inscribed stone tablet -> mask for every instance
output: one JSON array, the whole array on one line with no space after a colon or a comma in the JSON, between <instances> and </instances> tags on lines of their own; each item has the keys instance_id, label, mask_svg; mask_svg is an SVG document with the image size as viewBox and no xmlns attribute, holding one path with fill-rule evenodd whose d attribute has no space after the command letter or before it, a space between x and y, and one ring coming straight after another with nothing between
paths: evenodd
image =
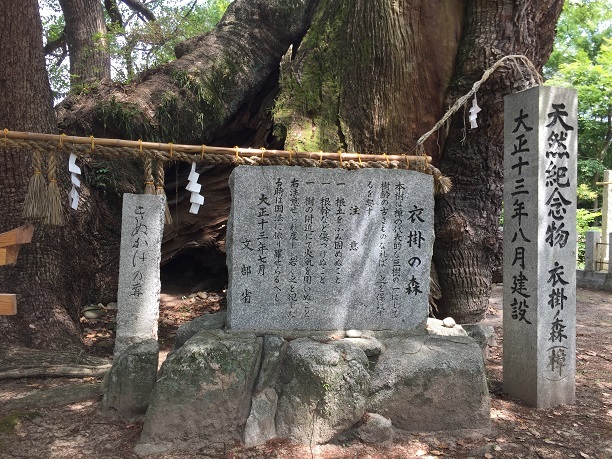
<instances>
[{"instance_id":1,"label":"inscribed stone tablet","mask_svg":"<svg viewBox=\"0 0 612 459\"><path fill-rule=\"evenodd\" d=\"M366 169L353 171L282 166L259 167L245 166L236 168L230 178L232 202L227 234L227 259L229 274L228 301L228 325L235 329L273 330L388 329L404 330L423 325L427 315L431 257L433 244L433 177L413 170Z\"/></svg>"},{"instance_id":2,"label":"inscribed stone tablet","mask_svg":"<svg viewBox=\"0 0 612 459\"><path fill-rule=\"evenodd\" d=\"M577 99L575 89L542 86L529 89L506 97L504 109L504 133L505 143L504 166L504 332L503 371L504 391L530 405L542 408L571 403L575 401L576 267Z\"/></svg>"},{"instance_id":3,"label":"inscribed stone tablet","mask_svg":"<svg viewBox=\"0 0 612 459\"><path fill-rule=\"evenodd\" d=\"M132 344L151 339L157 339L159 309L161 242L163 233L165 200L163 196L126 194L123 199L118 296L117 332L114 352L116 356Z\"/></svg>"}]
</instances>

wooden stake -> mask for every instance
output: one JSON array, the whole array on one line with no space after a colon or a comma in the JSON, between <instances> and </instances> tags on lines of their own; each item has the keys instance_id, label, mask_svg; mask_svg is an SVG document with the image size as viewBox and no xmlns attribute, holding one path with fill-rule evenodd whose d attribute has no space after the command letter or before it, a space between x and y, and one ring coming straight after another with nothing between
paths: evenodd
<instances>
[{"instance_id":1,"label":"wooden stake","mask_svg":"<svg viewBox=\"0 0 612 459\"><path fill-rule=\"evenodd\" d=\"M16 294L0 294L0 315L14 315L17 313L16 298Z\"/></svg>"},{"instance_id":2,"label":"wooden stake","mask_svg":"<svg viewBox=\"0 0 612 459\"><path fill-rule=\"evenodd\" d=\"M22 244L30 243L33 235L34 227L33 225L25 225L4 233L0 233L0 247L5 247Z\"/></svg>"},{"instance_id":3,"label":"wooden stake","mask_svg":"<svg viewBox=\"0 0 612 459\"><path fill-rule=\"evenodd\" d=\"M16 262L20 247L20 245L15 245L11 246L5 247L0 247L0 266L12 265Z\"/></svg>"}]
</instances>

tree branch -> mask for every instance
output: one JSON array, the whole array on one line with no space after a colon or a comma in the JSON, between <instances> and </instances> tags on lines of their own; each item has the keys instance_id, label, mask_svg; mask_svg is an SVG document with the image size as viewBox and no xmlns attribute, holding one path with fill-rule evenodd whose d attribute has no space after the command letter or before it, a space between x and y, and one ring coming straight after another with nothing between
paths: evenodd
<instances>
[{"instance_id":1,"label":"tree branch","mask_svg":"<svg viewBox=\"0 0 612 459\"><path fill-rule=\"evenodd\" d=\"M123 28L124 24L123 18L119 10L117 5L116 0L104 0L104 4L105 8L111 19L111 22Z\"/></svg>"},{"instance_id":2,"label":"tree branch","mask_svg":"<svg viewBox=\"0 0 612 459\"><path fill-rule=\"evenodd\" d=\"M290 9L283 0L237 0L231 4L222 20L213 31L193 39L183 57L145 74L129 90L112 85L98 87L97 94L74 96L60 105L58 114L62 128L69 132L123 138L164 139L175 137L183 142L207 142L231 119L241 106L251 100L266 83L271 75L278 70L280 60L291 44L299 41L308 28L317 0L302 0L292 3ZM124 121L115 124L109 121L117 116ZM280 28L276 25L281 21L288 26ZM254 16L259 16L262 20L252 21ZM175 119L171 124L167 119Z\"/></svg>"},{"instance_id":3,"label":"tree branch","mask_svg":"<svg viewBox=\"0 0 612 459\"><path fill-rule=\"evenodd\" d=\"M141 3L137 0L121 0L122 4L123 3L131 9L136 12L141 16L148 21L155 21L156 18L152 11L145 6L145 5Z\"/></svg>"},{"instance_id":4,"label":"tree branch","mask_svg":"<svg viewBox=\"0 0 612 459\"><path fill-rule=\"evenodd\" d=\"M44 47L44 54L49 55L55 52L57 49L66 47L66 31L65 26L64 28L58 37L54 40L48 42Z\"/></svg>"}]
</instances>

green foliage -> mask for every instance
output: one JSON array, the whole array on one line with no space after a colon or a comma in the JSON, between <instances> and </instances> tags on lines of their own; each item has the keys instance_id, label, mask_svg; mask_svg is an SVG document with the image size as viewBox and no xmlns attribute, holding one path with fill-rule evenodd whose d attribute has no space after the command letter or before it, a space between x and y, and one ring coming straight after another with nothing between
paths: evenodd
<instances>
[{"instance_id":1,"label":"green foliage","mask_svg":"<svg viewBox=\"0 0 612 459\"><path fill-rule=\"evenodd\" d=\"M579 105L579 184L589 187L594 192L595 182L601 179L604 169L612 169L612 156L609 148L612 134L612 10L608 0L574 0L566 2L557 27L557 35L554 50L544 72L548 79L547 84L559 86L571 86L577 89ZM602 189L598 187L597 192L601 195Z\"/></svg>"},{"instance_id":2,"label":"green foliage","mask_svg":"<svg viewBox=\"0 0 612 459\"><path fill-rule=\"evenodd\" d=\"M53 96L55 100L63 98L68 92L70 88L70 84L68 71L67 46L56 50L52 53L46 55L46 64ZM59 38L63 32L65 25L64 18L58 0L39 0L39 5L41 12L41 18L45 43L53 42Z\"/></svg>"},{"instance_id":3,"label":"green foliage","mask_svg":"<svg viewBox=\"0 0 612 459\"><path fill-rule=\"evenodd\" d=\"M597 198L597 192L592 189L586 184L580 184L577 188L577 195L579 203L586 205L591 202Z\"/></svg>"},{"instance_id":4,"label":"green foliage","mask_svg":"<svg viewBox=\"0 0 612 459\"><path fill-rule=\"evenodd\" d=\"M117 189L117 179L115 169L116 165L113 161L95 160L92 159L88 161L87 166L83 169L85 170L84 179L88 186L96 189L105 194L111 192L118 195L122 194Z\"/></svg>"},{"instance_id":5,"label":"green foliage","mask_svg":"<svg viewBox=\"0 0 612 459\"><path fill-rule=\"evenodd\" d=\"M142 125L146 126L146 123L138 123L139 118L143 116L138 107L118 102L114 96L109 100L103 100L98 102L96 108L96 114L98 118L103 124L105 131L108 124L119 130L128 138L134 140L141 138L147 138L146 133L141 132L138 126Z\"/></svg>"},{"instance_id":6,"label":"green foliage","mask_svg":"<svg viewBox=\"0 0 612 459\"><path fill-rule=\"evenodd\" d=\"M579 267L584 267L585 250L586 232L593 227L595 221L601 216L601 212L595 212L584 209L577 209L577 258Z\"/></svg>"},{"instance_id":7,"label":"green foliage","mask_svg":"<svg viewBox=\"0 0 612 459\"><path fill-rule=\"evenodd\" d=\"M144 3L157 20L146 22L121 2L117 2L124 21L124 27L120 27L107 17L107 39L110 47L112 76L115 81L129 82L142 72L166 63L174 59L174 47L181 41L211 30L221 19L231 0L175 0L171 1L151 0ZM70 91L68 56L68 49L64 47L47 56L47 67L54 98L58 102ZM45 44L51 42L59 37L65 26L64 18L58 0L39 0Z\"/></svg>"},{"instance_id":8,"label":"green foliage","mask_svg":"<svg viewBox=\"0 0 612 459\"><path fill-rule=\"evenodd\" d=\"M14 413L4 417L0 419L0 433L7 433L13 431L22 419L30 420L42 416L37 412L30 412L28 413Z\"/></svg>"},{"instance_id":9,"label":"green foliage","mask_svg":"<svg viewBox=\"0 0 612 459\"><path fill-rule=\"evenodd\" d=\"M168 1L155 0L147 3L147 6L157 18L155 21L141 22L136 15L123 14L128 19L123 29L116 28L109 35L112 56L119 64L114 69L116 73L115 78L120 81L130 81L138 74L151 68L157 67L174 59L174 48L179 42L211 30L220 20L231 0L179 1Z\"/></svg>"}]
</instances>

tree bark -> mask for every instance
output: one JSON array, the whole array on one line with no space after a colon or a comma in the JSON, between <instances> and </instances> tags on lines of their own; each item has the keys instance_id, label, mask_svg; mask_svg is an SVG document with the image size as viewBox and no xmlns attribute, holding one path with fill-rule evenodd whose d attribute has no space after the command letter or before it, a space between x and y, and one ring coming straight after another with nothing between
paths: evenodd
<instances>
[{"instance_id":1,"label":"tree bark","mask_svg":"<svg viewBox=\"0 0 612 459\"><path fill-rule=\"evenodd\" d=\"M62 277L61 266L61 248L62 232L58 229L45 228L37 226L32 242L21 249L16 266L0 266L0 292L18 294L18 315L0 317L0 341L36 345L48 344L44 336L50 336L55 344L78 339L78 328L64 308L63 300L67 298L58 289L58 280ZM0 105L0 126L18 130L54 133L57 129L57 123L52 107L52 97L45 67L42 39L42 31L37 2L33 0L20 1L4 1L0 20L0 91L3 95L3 101ZM16 149L1 148L0 153L0 201L3 209L0 221L0 232L8 231L24 223L21 218L22 207L28 182L32 172L29 152Z\"/></svg>"},{"instance_id":2,"label":"tree bark","mask_svg":"<svg viewBox=\"0 0 612 459\"><path fill-rule=\"evenodd\" d=\"M503 162L503 97L534 84L535 78L525 66L519 65L514 69L500 69L478 91L478 102L482 110L478 118L479 128L464 130L467 122L466 114L461 111L452 118L449 133L439 167L443 173L451 178L454 185L450 193L438 197L436 204L436 239L434 247L434 262L438 272L443 297L439 305L442 315L453 316L458 323L474 322L484 318L490 293L492 260L498 245L497 237L502 198ZM556 23L562 7L562 0L551 0L536 2L525 0L468 0L464 22L465 28L458 54L456 71L446 98L448 105L469 91L473 83L481 77L485 70L503 56L513 54L525 54L539 71L552 51Z\"/></svg>"},{"instance_id":3,"label":"tree bark","mask_svg":"<svg viewBox=\"0 0 612 459\"><path fill-rule=\"evenodd\" d=\"M108 41L106 37L106 28L102 6L100 0L59 0L64 16L66 24L65 30L70 56L70 81L71 89L80 88L87 82L93 83L102 80L110 80L111 76L110 69L110 55Z\"/></svg>"},{"instance_id":4,"label":"tree bark","mask_svg":"<svg viewBox=\"0 0 612 459\"><path fill-rule=\"evenodd\" d=\"M275 113L275 120L287 130L287 148L315 151L320 149L399 154L412 151L418 138L442 116L444 94L451 77L462 24L464 1L385 0L374 2L366 0L323 0L310 29L291 62L286 62L282 85L283 89ZM435 158L440 155L435 134L427 143L427 152Z\"/></svg>"}]
</instances>

